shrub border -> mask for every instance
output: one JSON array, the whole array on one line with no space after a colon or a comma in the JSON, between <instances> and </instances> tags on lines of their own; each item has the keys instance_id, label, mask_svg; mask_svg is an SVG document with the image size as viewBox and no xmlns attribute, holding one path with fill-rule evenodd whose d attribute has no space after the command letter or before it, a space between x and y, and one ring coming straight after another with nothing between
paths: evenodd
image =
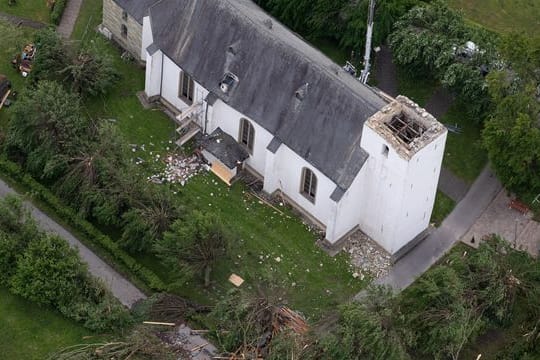
<instances>
[{"instance_id":1,"label":"shrub border","mask_svg":"<svg viewBox=\"0 0 540 360\"><path fill-rule=\"evenodd\" d=\"M51 10L50 11L49 17L51 22L56 25L59 25L60 22L65 9L67 5L68 0L56 0Z\"/></svg>"},{"instance_id":2,"label":"shrub border","mask_svg":"<svg viewBox=\"0 0 540 360\"><path fill-rule=\"evenodd\" d=\"M68 227L83 243L97 253L104 260L116 270L125 275L140 288L148 293L166 290L166 285L154 272L139 263L115 243L110 237L105 235L89 222L76 213L73 209L65 205L49 190L23 171L20 166L1 156L0 161L0 175L21 186L26 191L26 196L33 200L34 205L38 202L38 207L45 208L48 215L54 215L55 220Z\"/></svg>"}]
</instances>

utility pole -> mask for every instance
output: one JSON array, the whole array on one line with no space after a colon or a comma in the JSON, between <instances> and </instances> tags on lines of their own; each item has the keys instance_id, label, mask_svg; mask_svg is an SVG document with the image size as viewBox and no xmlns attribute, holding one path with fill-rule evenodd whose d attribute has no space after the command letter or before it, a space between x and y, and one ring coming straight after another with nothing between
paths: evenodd
<instances>
[{"instance_id":1,"label":"utility pole","mask_svg":"<svg viewBox=\"0 0 540 360\"><path fill-rule=\"evenodd\" d=\"M363 84L367 83L370 72L370 62L372 41L373 29L374 24L374 20L375 0L370 0L369 8L368 13L368 19L366 35L366 39L364 61L364 68L361 72L360 78L359 79Z\"/></svg>"}]
</instances>

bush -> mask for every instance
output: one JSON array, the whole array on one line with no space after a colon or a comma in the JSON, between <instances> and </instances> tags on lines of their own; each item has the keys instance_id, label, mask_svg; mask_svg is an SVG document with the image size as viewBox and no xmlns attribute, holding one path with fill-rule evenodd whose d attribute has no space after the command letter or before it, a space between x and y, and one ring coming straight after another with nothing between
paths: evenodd
<instances>
[{"instance_id":1,"label":"bush","mask_svg":"<svg viewBox=\"0 0 540 360\"><path fill-rule=\"evenodd\" d=\"M64 68L69 62L68 50L56 31L52 28L48 28L37 32L35 39L36 46L38 50L34 60L31 75L31 79L35 82L38 80L60 80L58 74L58 70Z\"/></svg>"},{"instance_id":2,"label":"bush","mask_svg":"<svg viewBox=\"0 0 540 360\"><path fill-rule=\"evenodd\" d=\"M83 326L93 331L99 332L112 330L113 331L121 330L132 323L132 318L126 308L122 305L108 293L104 291L102 297L93 301L83 298L81 298L77 301L65 305L59 308L60 312L64 315L77 321L83 323ZM101 288L100 284L97 289Z\"/></svg>"},{"instance_id":3,"label":"bush","mask_svg":"<svg viewBox=\"0 0 540 360\"><path fill-rule=\"evenodd\" d=\"M10 198L0 201L0 218L6 219L6 213L19 214L22 226L19 228L5 226L5 222L0 223L0 267L1 273L0 284L7 285L12 292L40 305L53 306L67 317L83 323L86 328L96 331L120 330L132 322L129 312L118 302L113 298L100 281L88 275L86 267L82 262L76 249L70 247L68 243L60 237L43 233L38 230L31 218L25 218L26 212L19 198ZM32 229L30 233L26 228Z\"/></svg>"},{"instance_id":4,"label":"bush","mask_svg":"<svg viewBox=\"0 0 540 360\"><path fill-rule=\"evenodd\" d=\"M64 11L67 4L67 0L56 0L54 5L50 13L50 20L53 24L58 25L60 22Z\"/></svg>"},{"instance_id":5,"label":"bush","mask_svg":"<svg viewBox=\"0 0 540 360\"><path fill-rule=\"evenodd\" d=\"M58 307L72 302L74 296L84 283L86 268L81 262L77 251L69 246L66 241L57 236L47 235L31 241L27 249L17 261L16 271L10 282L11 289L14 293L39 304L48 305Z\"/></svg>"}]
</instances>

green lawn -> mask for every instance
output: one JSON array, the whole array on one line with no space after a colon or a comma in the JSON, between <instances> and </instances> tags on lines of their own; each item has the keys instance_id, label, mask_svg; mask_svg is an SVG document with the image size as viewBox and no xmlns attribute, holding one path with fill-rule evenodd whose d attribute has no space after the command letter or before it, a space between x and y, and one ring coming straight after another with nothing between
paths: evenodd
<instances>
[{"instance_id":1,"label":"green lawn","mask_svg":"<svg viewBox=\"0 0 540 360\"><path fill-rule=\"evenodd\" d=\"M540 36L540 1L536 0L448 0L448 2L453 8L462 10L465 16L469 19L489 29L500 32L511 32L515 31L522 32L530 36Z\"/></svg>"},{"instance_id":2,"label":"green lawn","mask_svg":"<svg viewBox=\"0 0 540 360\"><path fill-rule=\"evenodd\" d=\"M456 134L449 131L447 140L443 165L459 177L469 182L473 182L475 178L479 175L487 162L487 155L481 144L481 126L475 123L465 110L463 105L456 101L445 116L438 120L444 123L461 127L462 133Z\"/></svg>"},{"instance_id":3,"label":"green lawn","mask_svg":"<svg viewBox=\"0 0 540 360\"><path fill-rule=\"evenodd\" d=\"M66 319L57 312L44 308L37 307L34 303L29 302L11 294L4 288L0 287L0 340L1 358L5 360L45 360L49 354L61 348L83 342L83 337L93 335L75 323Z\"/></svg>"},{"instance_id":4,"label":"green lawn","mask_svg":"<svg viewBox=\"0 0 540 360\"><path fill-rule=\"evenodd\" d=\"M16 5L10 6L8 4L8 0L2 0L0 3L0 12L2 12L46 23L49 23L49 16L50 12L46 0L16 0Z\"/></svg>"},{"instance_id":5,"label":"green lawn","mask_svg":"<svg viewBox=\"0 0 540 360\"><path fill-rule=\"evenodd\" d=\"M431 218L431 222L435 224L435 226L439 226L446 217L451 213L454 208L456 204L453 200L443 193L437 190L437 193L433 210Z\"/></svg>"}]
</instances>

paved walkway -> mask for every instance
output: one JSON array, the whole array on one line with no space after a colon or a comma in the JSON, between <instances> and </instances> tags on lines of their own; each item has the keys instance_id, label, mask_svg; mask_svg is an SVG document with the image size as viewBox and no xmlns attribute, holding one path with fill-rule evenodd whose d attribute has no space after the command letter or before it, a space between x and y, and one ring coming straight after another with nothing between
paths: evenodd
<instances>
[{"instance_id":1,"label":"paved walkway","mask_svg":"<svg viewBox=\"0 0 540 360\"><path fill-rule=\"evenodd\" d=\"M441 86L442 87L437 88L425 105L426 110L430 113L436 118L442 120L442 118L448 111L454 102L455 98L448 90Z\"/></svg>"},{"instance_id":2,"label":"paved walkway","mask_svg":"<svg viewBox=\"0 0 540 360\"><path fill-rule=\"evenodd\" d=\"M457 203L463 199L469 189L469 185L467 182L453 174L452 172L447 169L443 167L439 178L438 189Z\"/></svg>"},{"instance_id":3,"label":"paved walkway","mask_svg":"<svg viewBox=\"0 0 540 360\"><path fill-rule=\"evenodd\" d=\"M516 210L509 207L511 199L507 194L506 190L502 190L488 208L476 222L468 232L462 238L463 242L474 247L478 246L481 239L492 234L496 234L505 239L516 248L529 252L531 255L536 257L540 255L540 223L532 220L532 213L524 214ZM473 237L475 241L471 243Z\"/></svg>"},{"instance_id":4,"label":"paved walkway","mask_svg":"<svg viewBox=\"0 0 540 360\"><path fill-rule=\"evenodd\" d=\"M29 27L35 29L40 29L46 27L47 25L43 23L29 19L20 17L2 12L0 12L0 20L8 22L13 24L19 26Z\"/></svg>"},{"instance_id":5,"label":"paved walkway","mask_svg":"<svg viewBox=\"0 0 540 360\"><path fill-rule=\"evenodd\" d=\"M449 251L456 242L460 240L482 214L501 190L502 186L488 166L487 166L476 180L466 195L439 227L430 235L396 263L388 275L375 281L376 284L388 285L398 291L404 289L412 283Z\"/></svg>"},{"instance_id":6,"label":"paved walkway","mask_svg":"<svg viewBox=\"0 0 540 360\"><path fill-rule=\"evenodd\" d=\"M65 239L71 246L79 250L80 255L83 261L88 264L88 267L91 274L102 280L115 297L123 304L130 307L139 300L146 298L146 296L126 279L93 253L69 232L29 202L25 203L42 229L48 232L54 233ZM9 194L15 194L17 193L4 182L0 180L0 197L4 197Z\"/></svg>"},{"instance_id":7,"label":"paved walkway","mask_svg":"<svg viewBox=\"0 0 540 360\"><path fill-rule=\"evenodd\" d=\"M57 28L57 31L62 38L69 39L72 33L80 11L82 4L83 0L68 0L67 5L62 15L61 21Z\"/></svg>"},{"instance_id":8,"label":"paved walkway","mask_svg":"<svg viewBox=\"0 0 540 360\"><path fill-rule=\"evenodd\" d=\"M386 46L381 46L381 51L377 54L375 63L375 67L376 71L375 76L377 83L377 88L394 97L398 96L397 70L395 64L393 63L391 50Z\"/></svg>"}]
</instances>

